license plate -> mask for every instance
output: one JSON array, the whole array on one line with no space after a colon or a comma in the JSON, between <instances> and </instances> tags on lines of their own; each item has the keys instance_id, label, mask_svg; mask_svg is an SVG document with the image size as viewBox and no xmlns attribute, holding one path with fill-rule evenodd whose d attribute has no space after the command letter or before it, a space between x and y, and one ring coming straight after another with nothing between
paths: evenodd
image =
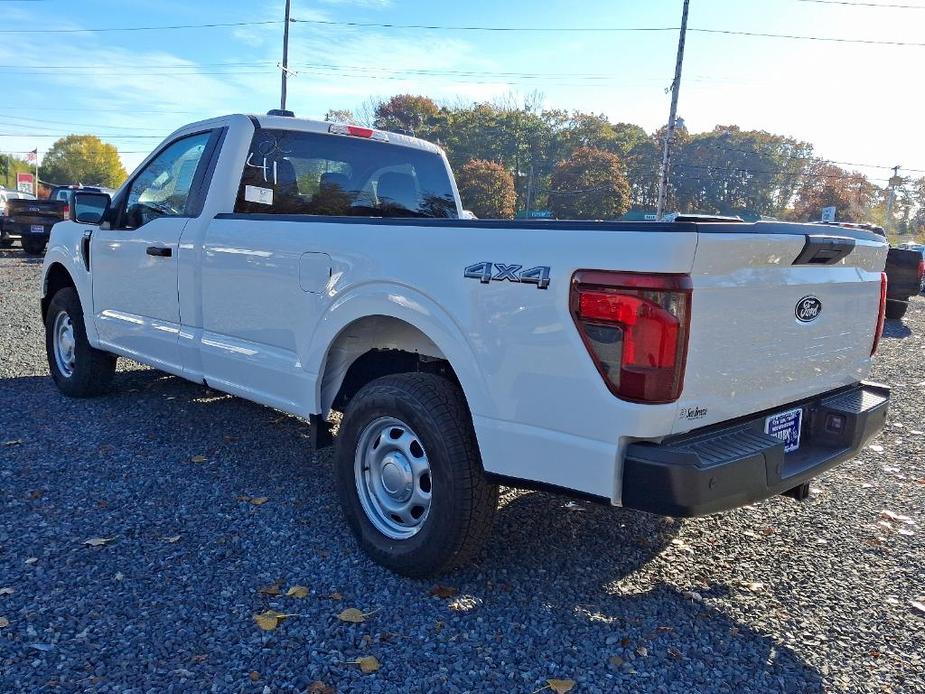
<instances>
[{"instance_id":1,"label":"license plate","mask_svg":"<svg viewBox=\"0 0 925 694\"><path fill-rule=\"evenodd\" d=\"M798 408L766 417L764 430L766 434L777 438L783 441L785 445L785 453L796 451L799 447L803 412L802 408Z\"/></svg>"},{"instance_id":2,"label":"license plate","mask_svg":"<svg viewBox=\"0 0 925 694\"><path fill-rule=\"evenodd\" d=\"M31 225L30 231L34 234L41 234L45 232L45 227L42 225Z\"/></svg>"}]
</instances>

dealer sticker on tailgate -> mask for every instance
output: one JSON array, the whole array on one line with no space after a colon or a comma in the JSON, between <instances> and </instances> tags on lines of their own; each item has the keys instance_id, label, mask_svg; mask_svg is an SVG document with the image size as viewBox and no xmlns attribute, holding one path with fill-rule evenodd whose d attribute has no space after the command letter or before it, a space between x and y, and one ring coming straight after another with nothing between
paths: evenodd
<instances>
[{"instance_id":1,"label":"dealer sticker on tailgate","mask_svg":"<svg viewBox=\"0 0 925 694\"><path fill-rule=\"evenodd\" d=\"M785 453L789 453L798 449L800 444L800 439L803 408L798 408L766 417L764 429L765 433L782 440L785 445Z\"/></svg>"},{"instance_id":2,"label":"dealer sticker on tailgate","mask_svg":"<svg viewBox=\"0 0 925 694\"><path fill-rule=\"evenodd\" d=\"M45 232L45 227L42 225L31 225L30 232L36 234L41 234Z\"/></svg>"}]
</instances>

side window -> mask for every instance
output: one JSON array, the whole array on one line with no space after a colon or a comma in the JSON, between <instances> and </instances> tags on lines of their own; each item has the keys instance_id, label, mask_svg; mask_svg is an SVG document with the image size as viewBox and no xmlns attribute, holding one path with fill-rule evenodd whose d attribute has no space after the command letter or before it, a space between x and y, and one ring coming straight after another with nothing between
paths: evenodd
<instances>
[{"instance_id":1,"label":"side window","mask_svg":"<svg viewBox=\"0 0 925 694\"><path fill-rule=\"evenodd\" d=\"M456 218L457 206L447 165L440 153L419 147L337 134L264 129L255 132L245 163L235 209L236 213L299 214L338 216Z\"/></svg>"},{"instance_id":2,"label":"side window","mask_svg":"<svg viewBox=\"0 0 925 694\"><path fill-rule=\"evenodd\" d=\"M137 228L160 217L182 217L188 214L187 208L193 183L211 134L207 132L176 140L166 148L141 171L132 182L127 194L125 205L119 227L124 228Z\"/></svg>"}]
</instances>

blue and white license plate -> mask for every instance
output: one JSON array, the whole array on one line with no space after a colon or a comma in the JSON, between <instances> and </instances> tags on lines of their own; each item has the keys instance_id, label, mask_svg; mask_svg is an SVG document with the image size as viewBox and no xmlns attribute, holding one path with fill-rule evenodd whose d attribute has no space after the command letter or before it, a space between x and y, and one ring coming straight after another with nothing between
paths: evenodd
<instances>
[{"instance_id":1,"label":"blue and white license plate","mask_svg":"<svg viewBox=\"0 0 925 694\"><path fill-rule=\"evenodd\" d=\"M766 434L777 438L783 441L785 445L785 453L796 451L799 447L803 412L802 408L798 408L766 417L764 430Z\"/></svg>"},{"instance_id":2,"label":"blue and white license plate","mask_svg":"<svg viewBox=\"0 0 925 694\"><path fill-rule=\"evenodd\" d=\"M30 231L34 234L41 234L45 232L45 227L42 225L31 225Z\"/></svg>"}]
</instances>

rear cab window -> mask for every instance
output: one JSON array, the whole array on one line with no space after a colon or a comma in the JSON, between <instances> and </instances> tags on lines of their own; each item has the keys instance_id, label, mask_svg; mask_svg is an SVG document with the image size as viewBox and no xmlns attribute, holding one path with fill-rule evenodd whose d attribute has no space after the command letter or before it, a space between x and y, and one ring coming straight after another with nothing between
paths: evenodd
<instances>
[{"instance_id":1,"label":"rear cab window","mask_svg":"<svg viewBox=\"0 0 925 694\"><path fill-rule=\"evenodd\" d=\"M448 168L442 156L437 152L364 138L309 132L261 128L255 131L244 168L235 207L235 213L298 214L333 216L378 217L458 218L458 211Z\"/></svg>"}]
</instances>

